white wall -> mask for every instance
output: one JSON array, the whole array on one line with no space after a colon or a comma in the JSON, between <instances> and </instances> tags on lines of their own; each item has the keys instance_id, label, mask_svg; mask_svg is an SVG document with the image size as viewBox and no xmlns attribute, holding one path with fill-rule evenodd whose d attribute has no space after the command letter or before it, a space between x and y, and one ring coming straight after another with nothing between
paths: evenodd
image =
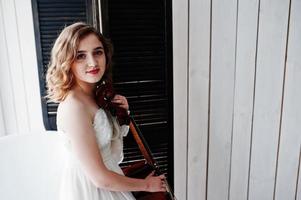
<instances>
[{"instance_id":1,"label":"white wall","mask_svg":"<svg viewBox=\"0 0 301 200\"><path fill-rule=\"evenodd\" d=\"M34 132L41 132L45 130L42 119L42 115L39 84L37 62L36 54L31 1L29 0L0 0L0 86L0 136L12 134L18 134Z\"/></svg>"},{"instance_id":2,"label":"white wall","mask_svg":"<svg viewBox=\"0 0 301 200\"><path fill-rule=\"evenodd\" d=\"M20 135L14 134L4 137L0 137L0 158L1 162L0 169L0 200L59 200L59 195L60 183L65 161L67 150L64 146L64 135L45 131L41 134L32 134L28 133Z\"/></svg>"},{"instance_id":3,"label":"white wall","mask_svg":"<svg viewBox=\"0 0 301 200\"><path fill-rule=\"evenodd\" d=\"M232 0L228 1L218 0L191 0L187 1L173 0L174 82L175 164L175 192L179 199L200 200L266 200L273 199L286 200L301 199L300 188L301 121L301 81L301 12L301 2L297 0Z\"/></svg>"},{"instance_id":4,"label":"white wall","mask_svg":"<svg viewBox=\"0 0 301 200\"><path fill-rule=\"evenodd\" d=\"M175 194L178 199L185 199L187 187L187 138L188 140L187 133L188 133L187 126L188 119L187 116L188 112L187 107L187 97L188 93L187 89L188 83L187 84L188 78L188 52L188 34L187 30L188 10L188 4L184 1L177 1L177 3L173 4L173 39L173 47L174 51L173 53L174 71L173 75L174 83L173 87L174 97L174 158L174 180L175 184L174 186ZM177 15L174 13L180 13Z\"/></svg>"}]
</instances>

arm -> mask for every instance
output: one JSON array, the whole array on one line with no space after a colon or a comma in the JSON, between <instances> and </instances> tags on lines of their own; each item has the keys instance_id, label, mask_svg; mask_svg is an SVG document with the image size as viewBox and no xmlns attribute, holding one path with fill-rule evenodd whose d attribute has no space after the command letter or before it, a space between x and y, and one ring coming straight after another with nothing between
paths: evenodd
<instances>
[{"instance_id":1,"label":"arm","mask_svg":"<svg viewBox=\"0 0 301 200\"><path fill-rule=\"evenodd\" d=\"M137 179L126 177L114 172L107 169L103 162L102 157L97 144L96 138L92 124L92 118L86 110L85 106L80 103L76 101L74 102L69 102L65 108L63 114L65 119L68 119L64 122L64 128L71 140L72 146L75 154L79 160L85 172L88 177L97 187L113 191L148 191L152 192L161 191L165 191L165 188L162 188L161 180L165 176L158 176L156 177L152 175L149 176L145 179Z\"/></svg>"}]
</instances>

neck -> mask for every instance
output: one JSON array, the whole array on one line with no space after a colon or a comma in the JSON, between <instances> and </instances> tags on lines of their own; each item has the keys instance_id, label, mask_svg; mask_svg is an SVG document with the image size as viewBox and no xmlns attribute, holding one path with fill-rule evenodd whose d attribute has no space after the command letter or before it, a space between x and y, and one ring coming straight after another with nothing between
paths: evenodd
<instances>
[{"instance_id":1,"label":"neck","mask_svg":"<svg viewBox=\"0 0 301 200\"><path fill-rule=\"evenodd\" d=\"M86 96L93 97L96 95L94 93L95 89L95 84L83 84L77 83L76 86L77 89Z\"/></svg>"}]
</instances>

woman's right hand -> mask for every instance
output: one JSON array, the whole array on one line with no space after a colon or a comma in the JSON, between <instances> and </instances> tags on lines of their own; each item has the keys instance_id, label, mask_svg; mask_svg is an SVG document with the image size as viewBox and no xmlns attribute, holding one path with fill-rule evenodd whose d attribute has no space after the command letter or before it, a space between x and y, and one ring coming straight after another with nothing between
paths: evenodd
<instances>
[{"instance_id":1,"label":"woman's right hand","mask_svg":"<svg viewBox=\"0 0 301 200\"><path fill-rule=\"evenodd\" d=\"M154 176L155 171L152 171L145 179L145 180L147 184L147 191L150 192L166 192L165 175L163 174L159 176Z\"/></svg>"}]
</instances>

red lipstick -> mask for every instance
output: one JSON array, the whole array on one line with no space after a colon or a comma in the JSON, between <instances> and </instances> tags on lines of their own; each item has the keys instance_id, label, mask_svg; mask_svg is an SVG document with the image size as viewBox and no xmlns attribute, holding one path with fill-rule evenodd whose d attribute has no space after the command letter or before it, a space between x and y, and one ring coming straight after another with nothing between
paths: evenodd
<instances>
[{"instance_id":1,"label":"red lipstick","mask_svg":"<svg viewBox=\"0 0 301 200\"><path fill-rule=\"evenodd\" d=\"M94 75L98 73L100 69L94 69L86 72L92 74Z\"/></svg>"}]
</instances>

